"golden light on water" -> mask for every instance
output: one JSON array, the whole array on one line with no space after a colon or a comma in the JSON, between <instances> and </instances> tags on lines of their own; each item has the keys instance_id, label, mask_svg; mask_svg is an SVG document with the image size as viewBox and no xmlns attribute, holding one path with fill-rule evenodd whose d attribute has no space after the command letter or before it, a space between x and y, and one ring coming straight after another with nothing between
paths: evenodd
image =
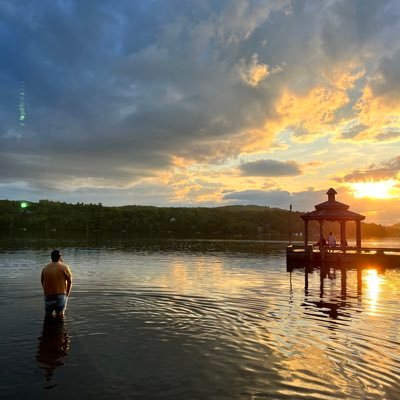
<instances>
[{"instance_id":1,"label":"golden light on water","mask_svg":"<svg viewBox=\"0 0 400 400\"><path fill-rule=\"evenodd\" d=\"M370 269L372 270L369 270L365 271L364 276L363 278L366 284L366 288L367 290L366 294L369 301L369 307L371 312L375 314L378 298L379 292L380 278L376 270Z\"/></svg>"},{"instance_id":2,"label":"golden light on water","mask_svg":"<svg viewBox=\"0 0 400 400\"><path fill-rule=\"evenodd\" d=\"M373 182L360 182L351 184L351 188L355 197L358 198L362 198L366 197L378 199L388 199L396 197L395 188L396 182L392 179L389 180Z\"/></svg>"}]
</instances>

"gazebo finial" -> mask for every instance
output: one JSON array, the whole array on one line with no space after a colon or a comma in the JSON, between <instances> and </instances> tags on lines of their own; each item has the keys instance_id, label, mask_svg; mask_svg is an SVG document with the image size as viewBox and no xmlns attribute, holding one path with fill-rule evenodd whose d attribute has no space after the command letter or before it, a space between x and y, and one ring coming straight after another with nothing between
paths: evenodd
<instances>
[{"instance_id":1,"label":"gazebo finial","mask_svg":"<svg viewBox=\"0 0 400 400\"><path fill-rule=\"evenodd\" d=\"M332 188L330 188L326 194L328 195L328 201L335 201L335 195L338 193Z\"/></svg>"}]
</instances>

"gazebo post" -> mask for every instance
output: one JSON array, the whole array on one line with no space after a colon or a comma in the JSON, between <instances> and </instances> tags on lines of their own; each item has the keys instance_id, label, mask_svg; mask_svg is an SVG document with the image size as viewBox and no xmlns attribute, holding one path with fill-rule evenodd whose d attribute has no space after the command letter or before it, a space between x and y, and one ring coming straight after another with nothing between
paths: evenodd
<instances>
[{"instance_id":1,"label":"gazebo post","mask_svg":"<svg viewBox=\"0 0 400 400\"><path fill-rule=\"evenodd\" d=\"M304 220L304 242L306 248L308 244L308 220Z\"/></svg>"},{"instance_id":2,"label":"gazebo post","mask_svg":"<svg viewBox=\"0 0 400 400\"><path fill-rule=\"evenodd\" d=\"M323 245L322 241L323 235L323 222L325 221L321 220L323 221L318 221L319 225L319 232L320 230L319 235L319 248L321 253L322 253Z\"/></svg>"},{"instance_id":3,"label":"gazebo post","mask_svg":"<svg viewBox=\"0 0 400 400\"><path fill-rule=\"evenodd\" d=\"M341 221L340 222L340 236L341 244L344 243L345 243L346 239L346 222L347 221L343 220Z\"/></svg>"},{"instance_id":4,"label":"gazebo post","mask_svg":"<svg viewBox=\"0 0 400 400\"><path fill-rule=\"evenodd\" d=\"M356 246L357 252L361 252L361 222L362 221L358 220L356 222Z\"/></svg>"}]
</instances>

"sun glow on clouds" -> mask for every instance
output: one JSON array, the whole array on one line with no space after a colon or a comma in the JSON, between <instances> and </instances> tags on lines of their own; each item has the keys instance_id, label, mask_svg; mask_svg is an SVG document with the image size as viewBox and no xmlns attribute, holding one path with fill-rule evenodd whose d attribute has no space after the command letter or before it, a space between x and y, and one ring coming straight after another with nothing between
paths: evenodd
<instances>
[{"instance_id":1,"label":"sun glow on clouds","mask_svg":"<svg viewBox=\"0 0 400 400\"><path fill-rule=\"evenodd\" d=\"M275 105L279 118L275 123L270 125L277 132L290 128L294 134L293 139L300 142L308 142L313 140L318 137L326 135L333 130L333 124L335 120L335 114L337 110L346 105L349 100L345 91L336 88L332 86L328 87L319 86L312 89L307 94L302 96L286 91L283 94Z\"/></svg>"},{"instance_id":2,"label":"sun glow on clouds","mask_svg":"<svg viewBox=\"0 0 400 400\"><path fill-rule=\"evenodd\" d=\"M243 57L240 61L238 68L241 79L247 84L253 87L256 87L271 74L273 74L283 71L283 66L277 66L271 69L268 65L258 61L258 54L254 53L252 57L250 63L246 63L246 61Z\"/></svg>"},{"instance_id":3,"label":"sun glow on clouds","mask_svg":"<svg viewBox=\"0 0 400 400\"><path fill-rule=\"evenodd\" d=\"M263 80L267 77L269 73L269 69L268 65L258 62L258 55L254 53L251 63L248 65L246 65L245 60L241 59L239 70L241 76L244 82L253 87L255 87Z\"/></svg>"},{"instance_id":4,"label":"sun glow on clouds","mask_svg":"<svg viewBox=\"0 0 400 400\"><path fill-rule=\"evenodd\" d=\"M351 188L353 191L353 195L357 198L366 198L364 197L379 199L387 199L396 198L397 196L395 187L396 183L394 180L390 179L390 180L375 182L360 182L351 184Z\"/></svg>"},{"instance_id":5,"label":"sun glow on clouds","mask_svg":"<svg viewBox=\"0 0 400 400\"><path fill-rule=\"evenodd\" d=\"M366 127L363 133L357 136L357 140L372 141L383 141L385 140L394 142L399 140L399 135L398 128L400 121L400 104L396 103L392 99L388 99L382 96L374 96L374 95L370 87L366 87L363 91L363 95L357 102L354 107L354 111L357 113L357 117L360 124Z\"/></svg>"}]
</instances>

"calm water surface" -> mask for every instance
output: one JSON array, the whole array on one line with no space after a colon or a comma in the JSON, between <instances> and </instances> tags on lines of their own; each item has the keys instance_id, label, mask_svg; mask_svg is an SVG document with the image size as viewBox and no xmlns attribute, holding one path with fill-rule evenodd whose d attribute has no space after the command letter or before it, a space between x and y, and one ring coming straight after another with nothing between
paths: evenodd
<instances>
[{"instance_id":1,"label":"calm water surface","mask_svg":"<svg viewBox=\"0 0 400 400\"><path fill-rule=\"evenodd\" d=\"M110 243L94 246L63 245L64 258L74 273L74 284L65 321L44 321L40 275L42 266L48 262L50 245L27 244L16 247L3 246L0 255L0 398L39 399L51 398L125 399L400 399L400 270L387 270L383 275L364 270L362 285L357 284L357 272L349 270L345 287L339 272L321 282L318 270L306 275L304 270L286 271L285 244L277 242L168 241L125 244Z\"/></svg>"}]
</instances>

